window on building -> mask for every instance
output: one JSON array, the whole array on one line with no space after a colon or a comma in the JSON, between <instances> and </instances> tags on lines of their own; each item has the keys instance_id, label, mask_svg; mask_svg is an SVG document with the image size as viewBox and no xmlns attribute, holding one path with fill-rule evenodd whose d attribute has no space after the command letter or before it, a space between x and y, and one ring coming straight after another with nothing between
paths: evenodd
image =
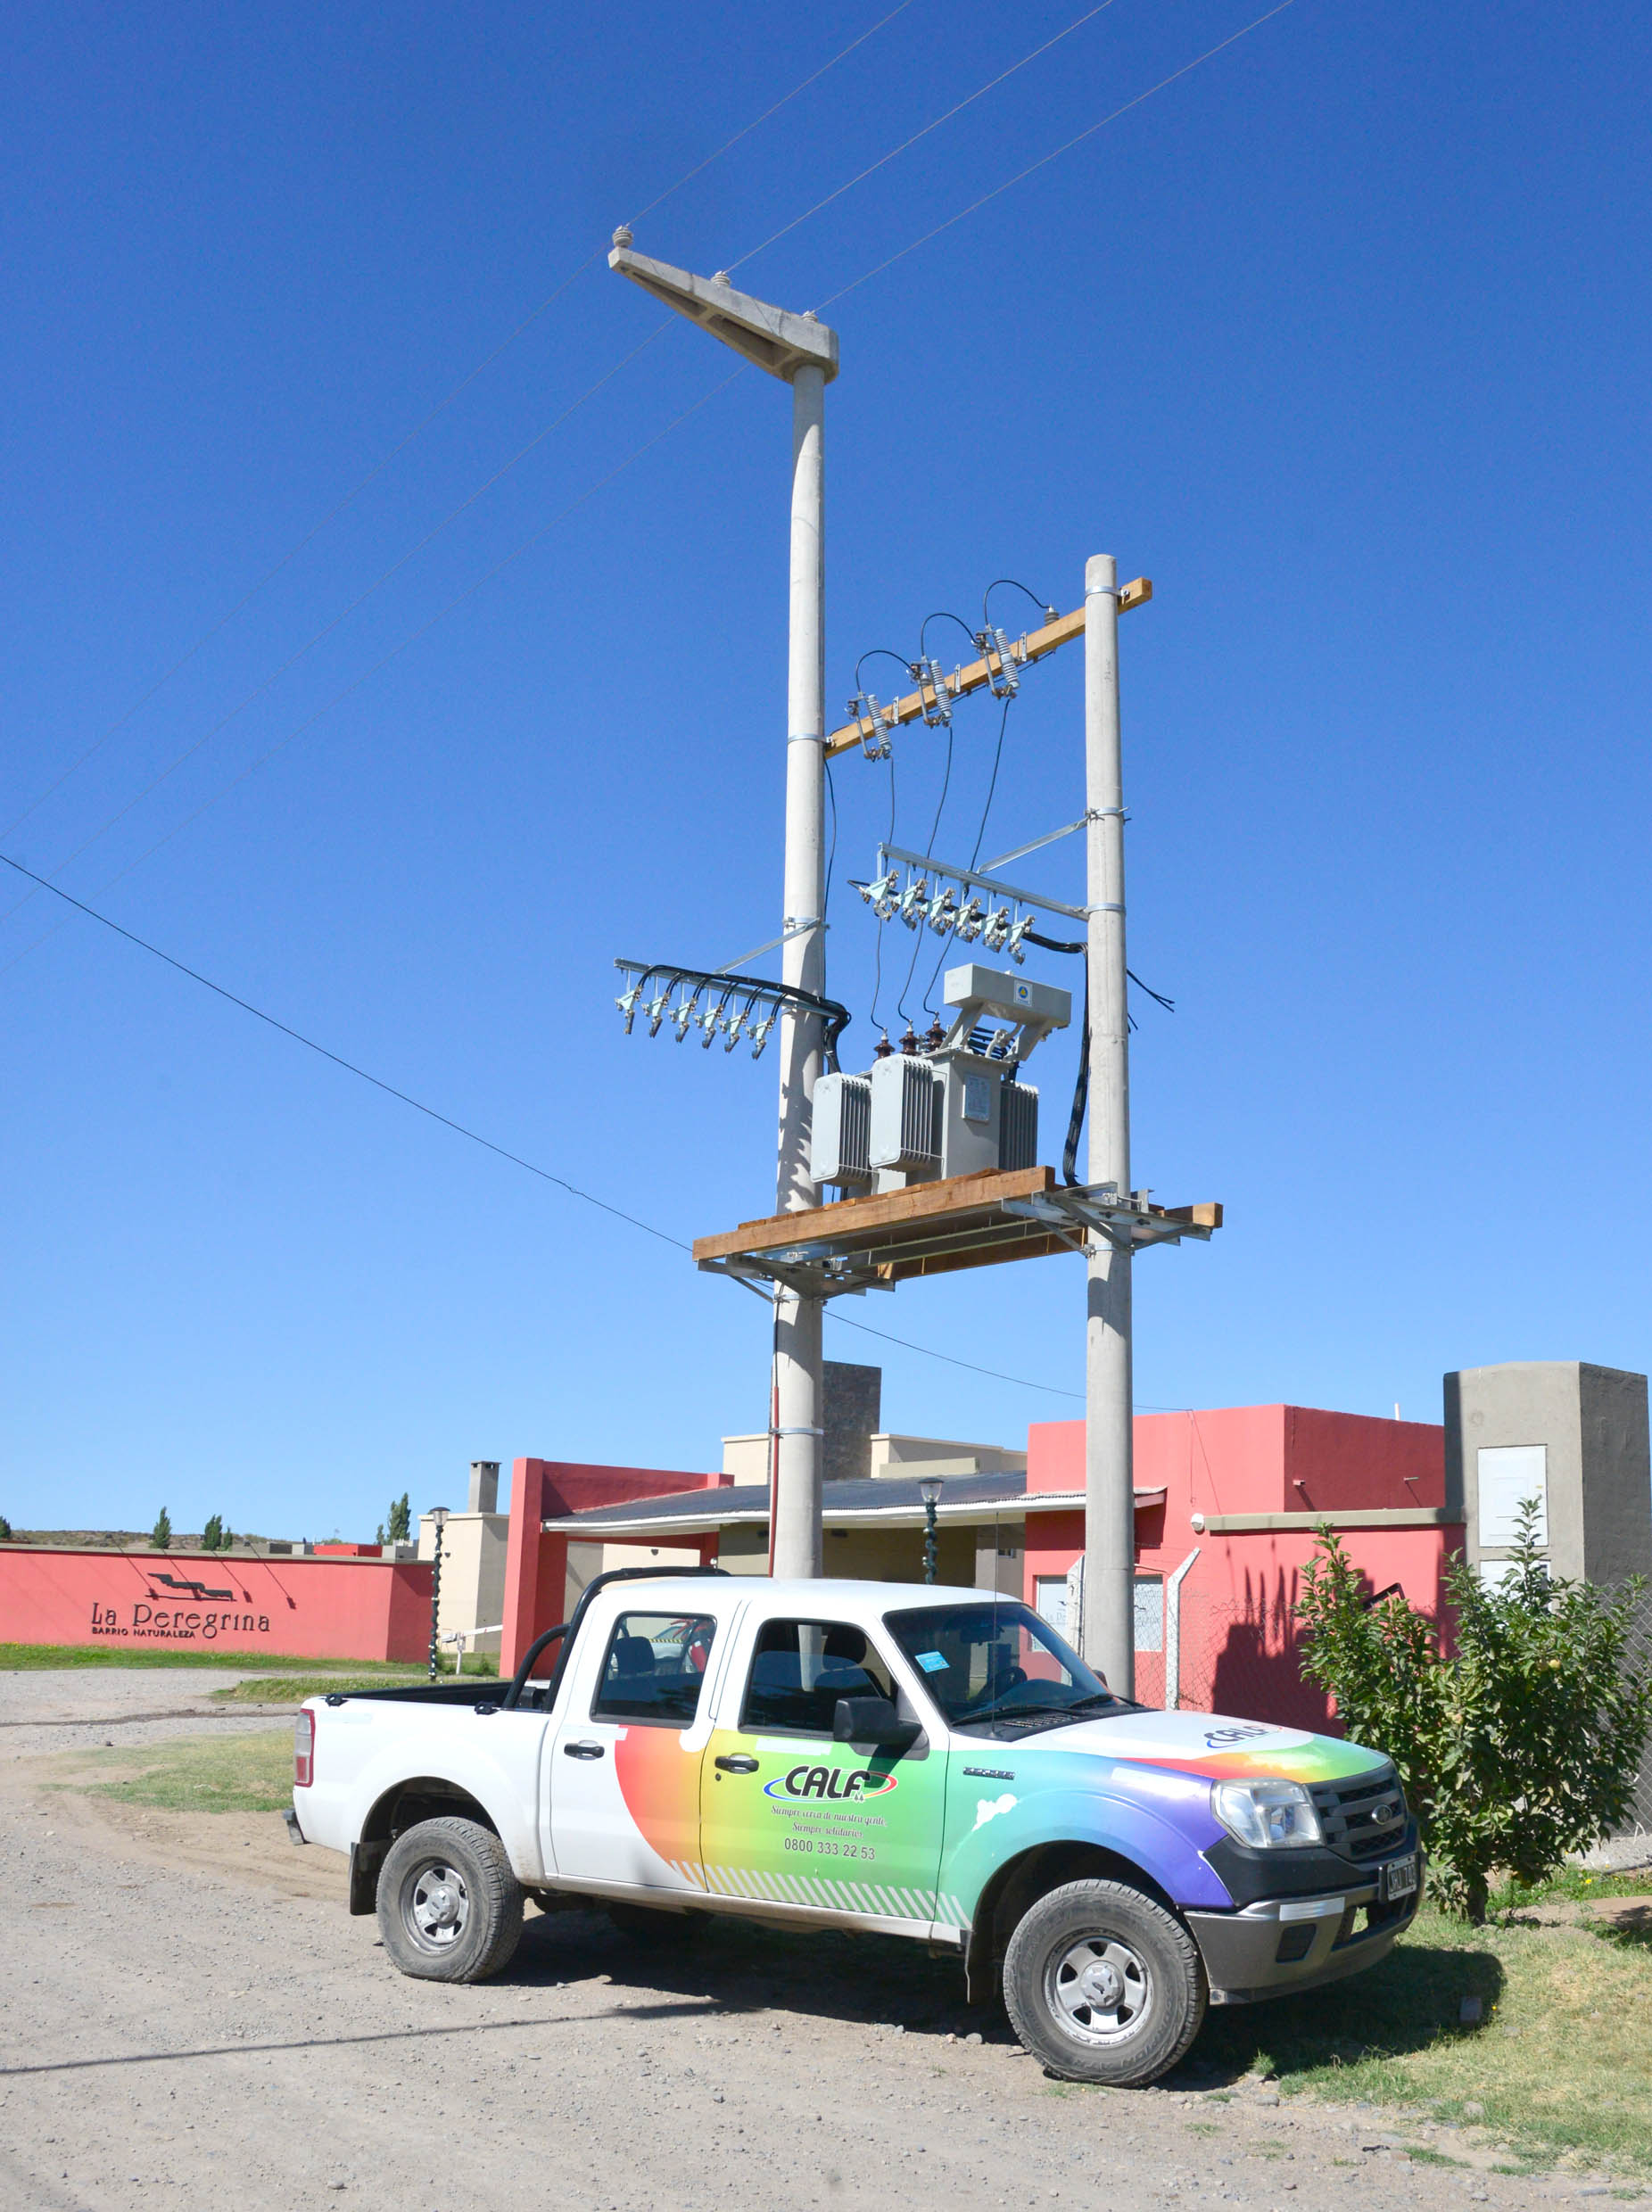
<instances>
[{"instance_id":1,"label":"window on building","mask_svg":"<svg viewBox=\"0 0 1652 2212\"><path fill-rule=\"evenodd\" d=\"M715 1631L715 1622L709 1616L626 1613L618 1619L609 1643L591 1713L592 1718L683 1728L695 1719Z\"/></svg>"},{"instance_id":2,"label":"window on building","mask_svg":"<svg viewBox=\"0 0 1652 2212\"><path fill-rule=\"evenodd\" d=\"M1547 1545L1547 1447L1540 1445L1480 1448L1477 1454L1478 1534L1481 1546L1504 1549L1516 1542L1518 1511L1524 1501L1536 1498L1539 1507L1535 1535L1540 1545Z\"/></svg>"},{"instance_id":3,"label":"window on building","mask_svg":"<svg viewBox=\"0 0 1652 2212\"><path fill-rule=\"evenodd\" d=\"M740 1723L747 1731L782 1731L830 1737L838 1699L860 1696L896 1697L889 1670L863 1630L851 1624L819 1621L778 1620L766 1622L758 1635Z\"/></svg>"}]
</instances>

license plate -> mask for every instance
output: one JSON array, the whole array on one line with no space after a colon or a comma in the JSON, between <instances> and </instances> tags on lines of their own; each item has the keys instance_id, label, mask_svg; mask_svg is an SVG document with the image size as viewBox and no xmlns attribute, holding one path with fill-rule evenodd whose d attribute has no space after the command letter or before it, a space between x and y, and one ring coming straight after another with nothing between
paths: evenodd
<instances>
[{"instance_id":1,"label":"license plate","mask_svg":"<svg viewBox=\"0 0 1652 2212\"><path fill-rule=\"evenodd\" d=\"M1384 1899L1389 1901L1412 1894L1417 1889L1418 1868L1417 1857L1413 1855L1389 1863L1382 1869L1381 1894Z\"/></svg>"}]
</instances>

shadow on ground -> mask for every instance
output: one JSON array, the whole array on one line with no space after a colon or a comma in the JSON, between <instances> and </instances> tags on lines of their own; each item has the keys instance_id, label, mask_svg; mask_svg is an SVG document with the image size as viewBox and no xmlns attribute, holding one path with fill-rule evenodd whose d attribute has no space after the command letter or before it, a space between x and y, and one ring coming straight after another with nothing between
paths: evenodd
<instances>
[{"instance_id":1,"label":"shadow on ground","mask_svg":"<svg viewBox=\"0 0 1652 2212\"><path fill-rule=\"evenodd\" d=\"M748 2012L780 2006L795 2014L933 2035L979 2034L987 2043L1012 2044L1015 2040L1001 2006L972 2009L964 2002L962 1967L904 1939L828 1931L808 1934L731 1919L673 1920L662 1936L626 1935L599 1911L560 1912L531 1922L507 1979L517 1986L541 1987L608 1975L616 1992L709 1999L720 2008ZM1283 2074L1302 2073L1374 2056L1398 2056L1432 2045L1441 2035L1473 2038L1481 2029L1459 2024L1465 1997L1478 1997L1482 2021L1490 2019L1505 1979L1497 1958L1480 1950L1416 1944L1398 1949L1384 1964L1344 1984L1262 2005L1213 2009L1191 2052L1166 2086L1218 2086L1243 2076L1265 2054Z\"/></svg>"},{"instance_id":2,"label":"shadow on ground","mask_svg":"<svg viewBox=\"0 0 1652 2212\"><path fill-rule=\"evenodd\" d=\"M1214 2010L1194 2047L1198 2060L1221 2078L1237 2078L1265 2056L1284 2076L1369 2059L1397 2058L1430 2047L1443 2038L1474 2041L1485 2031L1506 1980L1501 1964L1490 1951L1416 1942L1400 1946L1378 1967L1339 1985L1262 2004ZM1478 1999L1478 2020L1463 2022L1464 1999Z\"/></svg>"}]
</instances>

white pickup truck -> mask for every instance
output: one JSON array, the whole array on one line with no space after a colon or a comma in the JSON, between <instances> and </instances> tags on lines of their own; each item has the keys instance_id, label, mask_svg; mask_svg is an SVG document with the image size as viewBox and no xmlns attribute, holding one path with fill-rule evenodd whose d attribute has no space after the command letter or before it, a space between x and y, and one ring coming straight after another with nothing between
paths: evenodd
<instances>
[{"instance_id":1,"label":"white pickup truck","mask_svg":"<svg viewBox=\"0 0 1652 2212\"><path fill-rule=\"evenodd\" d=\"M386 1951L405 1974L472 1981L500 1972L519 1941L525 1897L548 1911L601 1901L627 1929L681 1935L715 1913L906 1936L961 1955L971 2001L1002 1993L1020 2041L1056 2075L1120 2085L1151 2082L1183 2055L1210 2004L1284 1996L1355 1972L1384 1958L1419 1903L1423 1858L1393 1767L1378 1751L1287 1728L1139 1706L1117 1697L1026 1605L971 1589L639 1569L596 1578L572 1618L533 1647L514 1680L328 1695L308 1701L297 1722L293 1837L350 1853L351 1911L377 1913ZM532 1671L555 1644L548 1680Z\"/></svg>"}]
</instances>

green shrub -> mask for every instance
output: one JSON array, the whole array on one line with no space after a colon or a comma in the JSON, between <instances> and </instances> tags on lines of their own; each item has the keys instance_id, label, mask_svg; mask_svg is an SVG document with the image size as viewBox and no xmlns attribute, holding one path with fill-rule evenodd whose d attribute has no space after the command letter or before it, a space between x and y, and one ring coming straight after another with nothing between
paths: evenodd
<instances>
[{"instance_id":1,"label":"green shrub","mask_svg":"<svg viewBox=\"0 0 1652 2212\"><path fill-rule=\"evenodd\" d=\"M1334 1532L1323 1529L1297 1610L1308 1631L1304 1672L1331 1694L1349 1736L1392 1757L1433 1858L1433 1886L1448 1906L1477 1925L1484 1921L1492 1872L1501 1868L1528 1886L1546 1881L1570 1853L1590 1847L1627 1816L1652 1715L1652 1671L1626 1664L1626 1635L1641 1586L1637 1578L1611 1597L1590 1583L1551 1580L1535 1539L1536 1501L1524 1506L1504 1580L1491 1586L1462 1558L1452 1561L1445 1577L1456 1646L1448 1656L1436 1625L1395 1593L1375 1603Z\"/></svg>"}]
</instances>

